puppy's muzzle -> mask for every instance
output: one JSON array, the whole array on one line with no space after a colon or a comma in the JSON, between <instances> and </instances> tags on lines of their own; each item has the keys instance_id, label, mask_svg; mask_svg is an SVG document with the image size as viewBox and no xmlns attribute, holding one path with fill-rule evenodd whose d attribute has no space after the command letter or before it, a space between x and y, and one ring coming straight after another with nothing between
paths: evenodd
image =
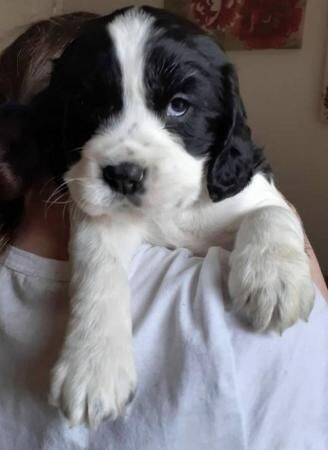
<instances>
[{"instance_id":1,"label":"puppy's muzzle","mask_svg":"<svg viewBox=\"0 0 328 450\"><path fill-rule=\"evenodd\" d=\"M102 171L105 182L109 185L112 190L120 193L124 195L132 195L138 193L142 193L144 186L144 182L146 170L140 166L134 163L125 162L118 165L109 165L104 167Z\"/></svg>"}]
</instances>

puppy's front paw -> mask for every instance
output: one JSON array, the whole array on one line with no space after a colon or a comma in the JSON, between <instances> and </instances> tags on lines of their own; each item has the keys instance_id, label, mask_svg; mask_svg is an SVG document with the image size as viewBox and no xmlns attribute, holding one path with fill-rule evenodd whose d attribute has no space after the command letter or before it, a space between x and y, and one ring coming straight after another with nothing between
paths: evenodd
<instances>
[{"instance_id":1,"label":"puppy's front paw","mask_svg":"<svg viewBox=\"0 0 328 450\"><path fill-rule=\"evenodd\" d=\"M230 261L231 269L229 279L229 290L234 309L239 313L257 330L273 329L281 333L300 319L307 320L313 307L314 297L314 290L310 273L308 260L305 253L288 245L283 245L265 249L249 245L240 251L236 250L232 253Z\"/></svg>"},{"instance_id":2,"label":"puppy's front paw","mask_svg":"<svg viewBox=\"0 0 328 450\"><path fill-rule=\"evenodd\" d=\"M132 399L136 388L136 375L132 352L132 349L117 346L109 341L105 347L96 346L92 348L81 343L71 347L65 348L53 371L50 395L50 403L59 407L72 426L86 423L93 428L97 427L102 420L107 419L113 420L124 414L125 409Z\"/></svg>"}]
</instances>

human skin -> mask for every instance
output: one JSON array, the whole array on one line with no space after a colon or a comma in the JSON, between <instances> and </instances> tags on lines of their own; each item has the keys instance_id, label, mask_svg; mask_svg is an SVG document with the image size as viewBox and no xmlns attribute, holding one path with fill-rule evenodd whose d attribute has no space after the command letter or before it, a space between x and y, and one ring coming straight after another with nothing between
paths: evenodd
<instances>
[{"instance_id":1,"label":"human skin","mask_svg":"<svg viewBox=\"0 0 328 450\"><path fill-rule=\"evenodd\" d=\"M64 261L68 260L69 223L68 210L68 203L67 195L62 193L54 194L55 190L55 186L51 183L44 183L40 182L29 191L25 198L25 214L13 237L12 245L16 247L39 256L46 258Z\"/></svg>"},{"instance_id":2,"label":"human skin","mask_svg":"<svg viewBox=\"0 0 328 450\"><path fill-rule=\"evenodd\" d=\"M69 223L68 208L67 208L69 201L67 195L60 192L56 193L56 188L52 182L40 182L30 189L25 198L25 214L21 223L15 233L12 244L16 247L39 256L52 259L66 261L68 259ZM328 290L315 253L306 235L305 236L305 249L309 258L312 276L313 281L320 290L323 296L328 300ZM295 212L295 208L291 205Z\"/></svg>"}]
</instances>

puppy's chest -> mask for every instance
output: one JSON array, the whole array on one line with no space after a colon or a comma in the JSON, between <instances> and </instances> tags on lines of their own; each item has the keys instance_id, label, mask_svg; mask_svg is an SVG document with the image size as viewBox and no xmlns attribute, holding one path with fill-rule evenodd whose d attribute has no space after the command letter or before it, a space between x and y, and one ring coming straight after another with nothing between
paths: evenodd
<instances>
[{"instance_id":1,"label":"puppy's chest","mask_svg":"<svg viewBox=\"0 0 328 450\"><path fill-rule=\"evenodd\" d=\"M164 216L151 221L149 227L149 232L146 240L154 245L159 245L171 248L187 248L195 255L200 256L205 255L209 248L215 246L219 246L228 250L232 249L238 227L238 223L231 217L230 218L221 216L219 211L214 207L205 208L197 207L182 212L178 212L174 215Z\"/></svg>"}]
</instances>

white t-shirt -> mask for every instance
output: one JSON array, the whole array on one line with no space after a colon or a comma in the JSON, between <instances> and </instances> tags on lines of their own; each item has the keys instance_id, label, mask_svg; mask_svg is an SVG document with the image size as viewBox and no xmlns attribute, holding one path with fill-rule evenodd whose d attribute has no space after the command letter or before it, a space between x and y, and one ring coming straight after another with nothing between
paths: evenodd
<instances>
[{"instance_id":1,"label":"white t-shirt","mask_svg":"<svg viewBox=\"0 0 328 450\"><path fill-rule=\"evenodd\" d=\"M283 336L257 334L244 328L235 317L224 309L222 288L227 268L227 252L213 247L204 259L192 257L187 250L172 251L145 245L136 253L130 272L135 352L139 382L137 393L128 416L113 423L104 422L97 431L89 431L86 427L69 428L63 417L47 403L49 371L55 361L65 328L68 310L67 284L69 264L44 259L13 248L0 258L0 450L239 450L328 450L328 308L318 291L314 309L308 323L300 323L285 332Z\"/></svg>"}]
</instances>

